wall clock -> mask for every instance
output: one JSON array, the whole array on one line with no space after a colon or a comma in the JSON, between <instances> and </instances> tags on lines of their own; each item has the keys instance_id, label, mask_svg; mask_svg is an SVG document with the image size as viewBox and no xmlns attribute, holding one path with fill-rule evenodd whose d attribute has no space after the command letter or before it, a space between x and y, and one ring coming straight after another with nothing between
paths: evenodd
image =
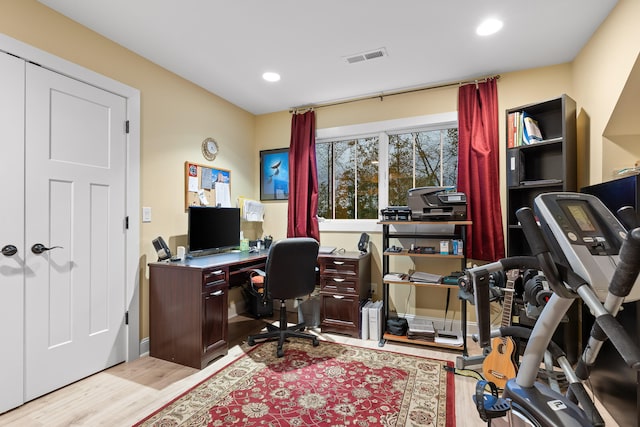
<instances>
[{"instance_id":1,"label":"wall clock","mask_svg":"<svg viewBox=\"0 0 640 427\"><path fill-rule=\"evenodd\" d=\"M202 143L202 151L203 155L207 160L212 161L216 158L219 150L217 142L212 138L206 138Z\"/></svg>"}]
</instances>

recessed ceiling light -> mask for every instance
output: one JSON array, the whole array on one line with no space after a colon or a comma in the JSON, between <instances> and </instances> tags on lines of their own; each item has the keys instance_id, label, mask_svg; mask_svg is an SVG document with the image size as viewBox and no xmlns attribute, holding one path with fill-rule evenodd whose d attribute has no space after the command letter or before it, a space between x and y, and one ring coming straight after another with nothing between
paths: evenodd
<instances>
[{"instance_id":1,"label":"recessed ceiling light","mask_svg":"<svg viewBox=\"0 0 640 427\"><path fill-rule=\"evenodd\" d=\"M493 18L489 18L482 22L476 29L476 33L481 36L485 36L493 34L499 31L503 26L503 21Z\"/></svg>"},{"instance_id":2,"label":"recessed ceiling light","mask_svg":"<svg viewBox=\"0 0 640 427\"><path fill-rule=\"evenodd\" d=\"M278 73L272 72L264 72L262 76L264 80L268 81L269 82L275 82L279 81L281 77L280 76Z\"/></svg>"}]
</instances>

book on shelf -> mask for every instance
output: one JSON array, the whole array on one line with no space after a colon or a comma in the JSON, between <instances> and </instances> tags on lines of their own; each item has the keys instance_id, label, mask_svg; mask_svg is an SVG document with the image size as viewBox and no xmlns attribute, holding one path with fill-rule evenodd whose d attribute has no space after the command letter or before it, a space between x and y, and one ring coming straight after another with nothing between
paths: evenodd
<instances>
[{"instance_id":1,"label":"book on shelf","mask_svg":"<svg viewBox=\"0 0 640 427\"><path fill-rule=\"evenodd\" d=\"M414 318L412 319L408 319L408 326L407 337L408 339L424 341L430 342L434 342L436 337L436 331L433 325L433 322L425 319L418 319Z\"/></svg>"},{"instance_id":2,"label":"book on shelf","mask_svg":"<svg viewBox=\"0 0 640 427\"><path fill-rule=\"evenodd\" d=\"M384 275L383 280L387 282L404 282L408 283L410 282L409 277L409 275L404 273L388 273Z\"/></svg>"},{"instance_id":3,"label":"book on shelf","mask_svg":"<svg viewBox=\"0 0 640 427\"><path fill-rule=\"evenodd\" d=\"M462 346L463 344L462 337L458 336L444 336L437 333L434 342L440 344L444 344L454 346Z\"/></svg>"},{"instance_id":4,"label":"book on shelf","mask_svg":"<svg viewBox=\"0 0 640 427\"><path fill-rule=\"evenodd\" d=\"M513 112L508 114L507 121L507 148L511 148L515 147L515 144L517 136L516 127L517 113Z\"/></svg>"},{"instance_id":5,"label":"book on shelf","mask_svg":"<svg viewBox=\"0 0 640 427\"><path fill-rule=\"evenodd\" d=\"M411 282L418 283L435 283L433 284L441 283L443 276L438 274L429 273L425 272L415 271L410 274L409 279Z\"/></svg>"},{"instance_id":6,"label":"book on shelf","mask_svg":"<svg viewBox=\"0 0 640 427\"><path fill-rule=\"evenodd\" d=\"M529 145L538 142L542 141L543 139L537 120L536 120L525 112L522 112L522 127L523 131L522 138L522 143L525 145Z\"/></svg>"},{"instance_id":7,"label":"book on shelf","mask_svg":"<svg viewBox=\"0 0 640 427\"><path fill-rule=\"evenodd\" d=\"M521 181L520 184L524 186L538 185L551 184L558 184L562 183L562 179L541 179L537 180L529 180Z\"/></svg>"}]
</instances>

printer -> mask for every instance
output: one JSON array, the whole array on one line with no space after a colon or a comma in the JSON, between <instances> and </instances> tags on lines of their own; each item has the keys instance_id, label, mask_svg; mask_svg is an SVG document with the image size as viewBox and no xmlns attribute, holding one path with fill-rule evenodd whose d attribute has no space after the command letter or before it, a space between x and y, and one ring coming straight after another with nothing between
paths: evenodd
<instances>
[{"instance_id":1,"label":"printer","mask_svg":"<svg viewBox=\"0 0 640 427\"><path fill-rule=\"evenodd\" d=\"M408 205L411 211L411 216L412 220L466 220L467 216L467 202L465 193L455 192L450 192L451 187L437 187L423 187L413 188L408 191Z\"/></svg>"}]
</instances>

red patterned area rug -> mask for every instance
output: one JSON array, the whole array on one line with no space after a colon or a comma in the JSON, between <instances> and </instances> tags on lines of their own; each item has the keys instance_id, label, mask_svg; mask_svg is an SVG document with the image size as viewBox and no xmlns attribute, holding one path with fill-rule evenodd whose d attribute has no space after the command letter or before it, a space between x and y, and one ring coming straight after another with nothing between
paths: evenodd
<instances>
[{"instance_id":1,"label":"red patterned area rug","mask_svg":"<svg viewBox=\"0 0 640 427\"><path fill-rule=\"evenodd\" d=\"M455 427L454 373L446 371L445 366L453 366L451 362L322 341L317 348L304 341L293 340L285 345L285 357L276 358L276 342L259 344L213 375L135 425L164 427L175 426L374 426L432 426Z\"/></svg>"}]
</instances>

